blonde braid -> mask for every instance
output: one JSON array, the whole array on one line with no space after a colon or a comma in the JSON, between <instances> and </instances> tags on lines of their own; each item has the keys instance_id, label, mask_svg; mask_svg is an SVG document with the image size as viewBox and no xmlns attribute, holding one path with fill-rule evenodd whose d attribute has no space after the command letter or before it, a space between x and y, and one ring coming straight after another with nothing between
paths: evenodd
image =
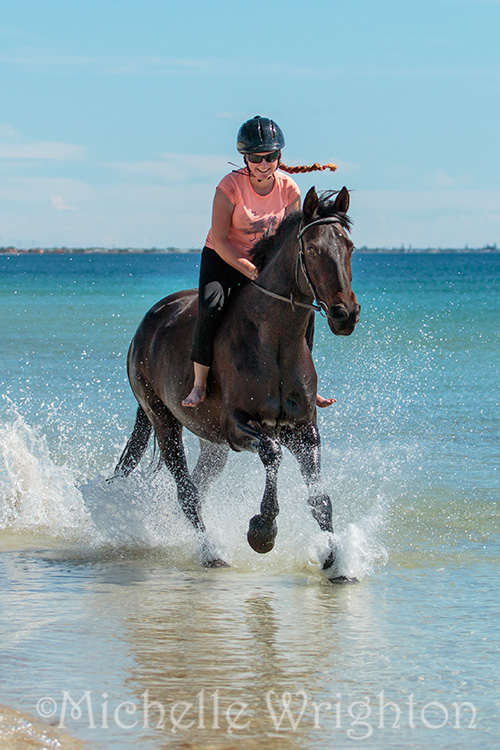
<instances>
[{"instance_id":1,"label":"blonde braid","mask_svg":"<svg viewBox=\"0 0 500 750\"><path fill-rule=\"evenodd\" d=\"M291 174L298 173L306 173L316 171L322 171L327 169L333 172L337 170L337 165L330 163L323 165L321 165L317 162L310 166L288 166L281 163L280 164L279 168L284 171Z\"/></svg>"}]
</instances>

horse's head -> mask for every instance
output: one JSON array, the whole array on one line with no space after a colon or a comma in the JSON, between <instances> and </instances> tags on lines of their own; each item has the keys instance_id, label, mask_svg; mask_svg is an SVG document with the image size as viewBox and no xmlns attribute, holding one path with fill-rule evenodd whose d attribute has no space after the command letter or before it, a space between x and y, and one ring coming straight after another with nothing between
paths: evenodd
<instances>
[{"instance_id":1,"label":"horse's head","mask_svg":"<svg viewBox=\"0 0 500 750\"><path fill-rule=\"evenodd\" d=\"M352 279L351 258L353 244L349 237L350 221L347 215L349 204L349 192L344 186L334 199L332 192L319 199L313 186L307 193L303 206L303 216L299 233L299 267L302 271L298 278L301 289L312 293L327 316L330 329L336 335L350 335L359 319L360 307L351 286Z\"/></svg>"}]
</instances>

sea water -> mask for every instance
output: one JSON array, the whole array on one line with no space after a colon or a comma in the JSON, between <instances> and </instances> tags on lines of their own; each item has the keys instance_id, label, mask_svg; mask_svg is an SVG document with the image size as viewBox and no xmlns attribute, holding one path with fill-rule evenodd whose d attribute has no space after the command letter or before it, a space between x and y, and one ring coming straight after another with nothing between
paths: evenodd
<instances>
[{"instance_id":1,"label":"sea water","mask_svg":"<svg viewBox=\"0 0 500 750\"><path fill-rule=\"evenodd\" d=\"M360 583L334 587L319 577L320 536L307 508L305 487L295 462L287 453L279 473L279 533L274 551L259 557L246 545L247 520L258 511L264 484L263 469L256 455L232 453L225 472L208 493L203 511L208 533L231 567L207 572L199 564L196 537L177 506L174 483L166 471L151 472L151 451L128 479L106 484L133 425L136 406L126 378L126 353L131 338L146 309L167 293L196 286L199 258L196 254L0 255L0 548L1 663L0 702L99 748L303 748L386 747L493 748L499 741L499 447L500 256L496 254L360 254L353 257L353 287L362 306L360 322L350 338L332 336L323 318L317 316L314 355L322 395L335 395L337 404L319 413L325 486L331 496L341 566ZM197 440L186 435L188 464L196 462ZM10 731L29 731L11 720Z\"/></svg>"}]
</instances>

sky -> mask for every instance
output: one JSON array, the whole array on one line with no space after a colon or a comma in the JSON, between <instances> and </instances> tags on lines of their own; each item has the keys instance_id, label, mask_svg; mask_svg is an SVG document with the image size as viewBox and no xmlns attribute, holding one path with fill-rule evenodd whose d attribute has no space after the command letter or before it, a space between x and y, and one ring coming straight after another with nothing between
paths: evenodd
<instances>
[{"instance_id":1,"label":"sky","mask_svg":"<svg viewBox=\"0 0 500 750\"><path fill-rule=\"evenodd\" d=\"M285 164L336 163L338 171L301 175L296 178L303 196L313 184L319 190L347 188L351 191L350 215L354 222L353 239L357 246L427 248L500 246L500 43L500 0L275 0L271 3L206 0L3 0L0 18L0 246L35 247L74 247L201 248L209 228L215 186L241 160L234 145L240 123L257 114L273 118L285 133Z\"/></svg>"}]
</instances>

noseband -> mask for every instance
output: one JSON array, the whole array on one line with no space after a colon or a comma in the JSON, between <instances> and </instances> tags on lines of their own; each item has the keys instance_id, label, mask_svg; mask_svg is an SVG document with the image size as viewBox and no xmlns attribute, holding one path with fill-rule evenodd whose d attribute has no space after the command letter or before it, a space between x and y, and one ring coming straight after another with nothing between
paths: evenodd
<instances>
[{"instance_id":1,"label":"noseband","mask_svg":"<svg viewBox=\"0 0 500 750\"><path fill-rule=\"evenodd\" d=\"M294 311L296 305L297 306L321 312L328 318L328 305L320 299L308 272L305 260L305 250L303 240L303 236L308 229L314 226L341 223L339 218L335 217L324 217L326 218L316 220L299 229L297 236L299 244L299 248L296 259L295 268L295 279L297 287L300 289L299 282L299 272L302 272L313 298L314 302L310 304L295 301L293 293L288 297L277 294L263 287L262 287L252 280L252 284L258 289L269 296L290 303Z\"/></svg>"}]
</instances>

